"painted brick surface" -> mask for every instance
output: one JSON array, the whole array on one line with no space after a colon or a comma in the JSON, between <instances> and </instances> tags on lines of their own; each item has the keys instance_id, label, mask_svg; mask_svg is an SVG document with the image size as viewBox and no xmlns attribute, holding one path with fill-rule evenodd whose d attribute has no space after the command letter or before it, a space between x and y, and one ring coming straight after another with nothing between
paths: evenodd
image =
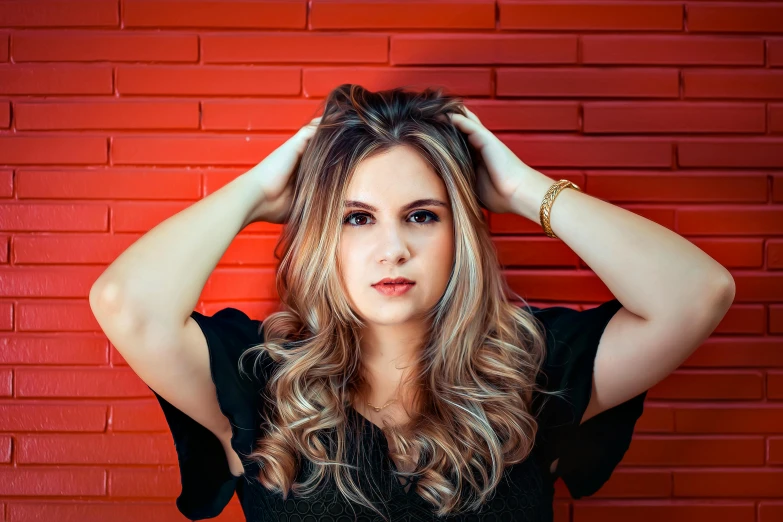
<instances>
[{"instance_id":1,"label":"painted brick surface","mask_svg":"<svg viewBox=\"0 0 783 522\"><path fill-rule=\"evenodd\" d=\"M651 389L632 446L614 476L594 498L574 502L559 481L554 512L558 522L693 520L768 522L783 520L783 151L783 2L688 0L422 0L406 2L351 0L7 0L0 2L0 444L0 521L67 520L183 520L172 502L179 492L177 460L163 417L151 393L102 334L86 298L92 283L109 263L142 234L259 162L311 118L321 98L339 83L355 82L374 90L406 85L416 88L437 85L459 96L522 160L556 179L569 178L591 193L680 233L731 271L737 285L736 301L713 335L669 377ZM563 242L546 238L539 225L515 215L490 215L491 230L510 285L538 306L564 305L582 309L612 298L605 286ZM198 310L209 314L225 306L238 306L253 317L264 318L275 306L273 249L280 227L256 222L234 240L205 287ZM241 520L241 511L235 498L217 520Z\"/></svg>"}]
</instances>

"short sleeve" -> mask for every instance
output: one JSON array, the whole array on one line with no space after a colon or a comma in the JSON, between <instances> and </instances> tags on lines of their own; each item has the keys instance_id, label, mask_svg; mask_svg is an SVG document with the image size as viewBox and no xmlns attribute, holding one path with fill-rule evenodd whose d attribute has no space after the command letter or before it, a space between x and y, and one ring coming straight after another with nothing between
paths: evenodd
<instances>
[{"instance_id":1,"label":"short sleeve","mask_svg":"<svg viewBox=\"0 0 783 522\"><path fill-rule=\"evenodd\" d=\"M217 399L222 413L229 419L232 430L231 444L247 468L247 461L242 457L249 454L260 431L263 403L261 394L269 376L271 358L264 352L256 365L254 353L242 359L243 374L239 370L239 358L246 349L264 341L260 321L251 319L243 312L234 308L223 308L210 317L195 311L190 316L197 322L205 336L208 345L211 377L215 385ZM176 502L179 511L190 520L198 520L217 516L226 506L234 494L239 478L231 473L225 451L219 439L210 431L168 402L152 390L162 409L173 438L178 459L182 490Z\"/></svg>"},{"instance_id":2,"label":"short sleeve","mask_svg":"<svg viewBox=\"0 0 783 522\"><path fill-rule=\"evenodd\" d=\"M642 415L646 391L631 399L599 414L579 425L592 394L592 383L594 364L600 339L609 321L623 305L616 298L591 309L580 311L560 306L544 308L529 307L534 316L542 322L546 333L547 354L537 381L541 387L549 391L564 390L565 397L537 393L532 406L538 414L539 430L535 439L542 458L547 464L559 458L555 475L562 478L573 498L592 495L600 489L609 478L629 447L637 419Z\"/></svg>"}]
</instances>

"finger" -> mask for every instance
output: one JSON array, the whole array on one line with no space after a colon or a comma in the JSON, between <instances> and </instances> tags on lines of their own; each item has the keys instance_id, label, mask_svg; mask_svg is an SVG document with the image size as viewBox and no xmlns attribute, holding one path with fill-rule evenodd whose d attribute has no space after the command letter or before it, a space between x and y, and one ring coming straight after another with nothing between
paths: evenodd
<instances>
[{"instance_id":1,"label":"finger","mask_svg":"<svg viewBox=\"0 0 783 522\"><path fill-rule=\"evenodd\" d=\"M452 119L452 123L459 128L459 129L467 134L474 132L478 128L477 123L462 115L454 113L449 113Z\"/></svg>"},{"instance_id":2,"label":"finger","mask_svg":"<svg viewBox=\"0 0 783 522\"><path fill-rule=\"evenodd\" d=\"M481 123L478 117L471 111L466 107L464 107L469 119L470 119L480 124Z\"/></svg>"}]
</instances>

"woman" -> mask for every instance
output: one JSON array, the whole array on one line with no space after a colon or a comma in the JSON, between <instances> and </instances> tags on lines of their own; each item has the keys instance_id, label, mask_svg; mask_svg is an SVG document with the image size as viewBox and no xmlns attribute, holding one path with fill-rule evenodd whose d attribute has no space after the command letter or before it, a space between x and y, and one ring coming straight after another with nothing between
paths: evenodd
<instances>
[{"instance_id":1,"label":"woman","mask_svg":"<svg viewBox=\"0 0 783 522\"><path fill-rule=\"evenodd\" d=\"M346 83L326 98L324 112L249 172L154 228L125 251L95 283L89 301L102 328L130 365L155 393L171 429L178 453L182 490L176 505L191 520L215 517L237 491L247 520L429 520L436 516L458 521L493 516L516 520L552 520L553 482L560 476L575 498L593 494L607 480L627 449L648 389L678 367L714 329L733 301L733 281L728 271L686 240L649 220L587 195L567 180L555 181L524 164L457 99L429 89L417 94L398 89L376 93ZM564 307L539 308L511 303L509 296L523 302L505 283L482 209L497 213L515 213L541 224L549 237L559 237L583 259L618 298L581 312ZM262 323L231 307L208 316L193 311L207 279L235 235L250 222L285 223L278 245L277 289L283 308Z\"/></svg>"}]
</instances>

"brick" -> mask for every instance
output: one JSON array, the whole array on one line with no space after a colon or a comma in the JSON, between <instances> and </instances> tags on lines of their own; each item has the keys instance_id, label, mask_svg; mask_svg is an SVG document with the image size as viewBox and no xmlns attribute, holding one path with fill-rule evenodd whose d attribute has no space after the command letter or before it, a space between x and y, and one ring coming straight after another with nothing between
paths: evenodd
<instances>
[{"instance_id":1,"label":"brick","mask_svg":"<svg viewBox=\"0 0 783 522\"><path fill-rule=\"evenodd\" d=\"M114 232L129 233L145 233L162 221L183 210L192 204L192 202L167 203L163 202L145 202L141 203L131 202L120 202L111 204L112 228Z\"/></svg>"},{"instance_id":2,"label":"brick","mask_svg":"<svg viewBox=\"0 0 783 522\"><path fill-rule=\"evenodd\" d=\"M14 329L14 304L8 301L0 302L0 330L3 330L7 332L12 332ZM6 235L6 239L10 236Z\"/></svg>"},{"instance_id":3,"label":"brick","mask_svg":"<svg viewBox=\"0 0 783 522\"><path fill-rule=\"evenodd\" d=\"M108 364L107 340L93 337L79 338L68 336L61 336L54 338L48 336L16 335L10 335L0 339L4 347L0 354L0 364L22 365L26 364L43 365L51 364L80 365L93 365ZM35 235L21 235L15 238L15 246L19 243L19 239L35 237ZM61 240L66 242L68 234L63 234Z\"/></svg>"},{"instance_id":4,"label":"brick","mask_svg":"<svg viewBox=\"0 0 783 522\"><path fill-rule=\"evenodd\" d=\"M768 333L783 333L783 307L779 306L775 304L771 304L768 306L769 310L769 326Z\"/></svg>"},{"instance_id":5,"label":"brick","mask_svg":"<svg viewBox=\"0 0 783 522\"><path fill-rule=\"evenodd\" d=\"M759 69L736 69L732 70L683 70L684 98L783 98L783 71Z\"/></svg>"},{"instance_id":6,"label":"brick","mask_svg":"<svg viewBox=\"0 0 783 522\"><path fill-rule=\"evenodd\" d=\"M753 367L776 368L783 367L783 343L778 339L771 338L753 339L738 338L736 339L710 339L683 363L682 367L723 367L730 368Z\"/></svg>"},{"instance_id":7,"label":"brick","mask_svg":"<svg viewBox=\"0 0 783 522\"><path fill-rule=\"evenodd\" d=\"M39 27L117 27L119 23L117 0L36 0L32 2L28 0L4 0L0 5L0 27L18 27L22 28Z\"/></svg>"},{"instance_id":8,"label":"brick","mask_svg":"<svg viewBox=\"0 0 783 522\"><path fill-rule=\"evenodd\" d=\"M748 139L728 139L722 140L716 139L695 139L688 141L682 141L677 144L678 165L684 167L733 167L770 168L783 166L783 139L762 138Z\"/></svg>"},{"instance_id":9,"label":"brick","mask_svg":"<svg viewBox=\"0 0 783 522\"><path fill-rule=\"evenodd\" d=\"M579 110L578 103L574 101L488 100L469 100L466 104L480 119L483 125L494 131L533 130L547 131L556 130L579 130Z\"/></svg>"},{"instance_id":10,"label":"brick","mask_svg":"<svg viewBox=\"0 0 783 522\"><path fill-rule=\"evenodd\" d=\"M674 432L673 410L668 406L660 406L653 403L646 404L642 415L637 422L635 430L638 433L670 433Z\"/></svg>"},{"instance_id":11,"label":"brick","mask_svg":"<svg viewBox=\"0 0 783 522\"><path fill-rule=\"evenodd\" d=\"M83 298L88 295L92 283L100 275L100 271L90 267L64 267L49 266L45 267L8 267L0 268L0 295L5 296L34 297L60 297ZM48 304L23 303L17 305L16 316L18 331L26 330L28 318L23 314L26 306L68 306L64 304ZM74 307L79 306L89 312L89 303L67 303ZM46 285L41 285L40 281L45 281ZM74 318L75 322L79 320L78 316Z\"/></svg>"},{"instance_id":12,"label":"brick","mask_svg":"<svg viewBox=\"0 0 783 522\"><path fill-rule=\"evenodd\" d=\"M228 299L234 301L240 301L253 299L251 295L256 294L256 299L273 300L277 298L274 282L274 270L263 268L251 270L237 269L229 270L225 269L213 272L211 280L204 289L202 296L205 301L223 299Z\"/></svg>"},{"instance_id":13,"label":"brick","mask_svg":"<svg viewBox=\"0 0 783 522\"><path fill-rule=\"evenodd\" d=\"M460 64L514 64L537 63L577 63L577 37L572 35L519 35L485 34L466 35L462 34L447 35L437 34L430 35L412 34L400 34L391 37L390 60L393 64L407 65Z\"/></svg>"},{"instance_id":14,"label":"brick","mask_svg":"<svg viewBox=\"0 0 783 522\"><path fill-rule=\"evenodd\" d=\"M60 522L102 522L108 520L115 522L136 522L140 520L160 521L183 520L175 504L175 496L166 501L134 501L130 499L106 500L90 499L81 501L71 500L58 502L52 501L43 501L20 503L9 503L7 511L9 520L18 521L53 520ZM231 501L221 513L221 520L237 520L245 517L241 509L238 499Z\"/></svg>"},{"instance_id":15,"label":"brick","mask_svg":"<svg viewBox=\"0 0 783 522\"><path fill-rule=\"evenodd\" d=\"M748 33L759 32L763 33L778 32L783 32L783 5L743 2L724 5L692 2L686 4L688 32L737 32Z\"/></svg>"},{"instance_id":16,"label":"brick","mask_svg":"<svg viewBox=\"0 0 783 522\"><path fill-rule=\"evenodd\" d=\"M100 326L97 322L86 300L69 302L61 300L52 302L34 301L17 304L18 327L19 331L38 332L92 332L102 334ZM74 267L62 270L50 269L43 272L53 280L52 292L56 291L66 297L78 297L82 299L87 295L92 284L100 274L100 270L86 270L80 267ZM64 279L69 276L74 280ZM87 293L77 294L81 291Z\"/></svg>"},{"instance_id":17,"label":"brick","mask_svg":"<svg viewBox=\"0 0 783 522\"><path fill-rule=\"evenodd\" d=\"M713 236L726 235L778 235L783 233L783 210L773 206L746 206L737 208L717 209L684 208L677 210L678 233L682 235L709 235ZM749 317L743 317L748 325L753 324ZM764 282L757 282L763 285L772 283L769 279ZM753 330L746 333L764 333Z\"/></svg>"},{"instance_id":18,"label":"brick","mask_svg":"<svg viewBox=\"0 0 783 522\"><path fill-rule=\"evenodd\" d=\"M31 468L21 467L23 468L0 469L0 495L17 496L79 496L84 495L91 496L106 495L106 472L102 469L59 469Z\"/></svg>"},{"instance_id":19,"label":"brick","mask_svg":"<svg viewBox=\"0 0 783 522\"><path fill-rule=\"evenodd\" d=\"M265 34L252 33L206 34L201 36L201 54L203 63L314 63L324 62L333 63L388 63L388 39L387 35L292 32L288 33L271 33Z\"/></svg>"},{"instance_id":20,"label":"brick","mask_svg":"<svg viewBox=\"0 0 783 522\"><path fill-rule=\"evenodd\" d=\"M783 399L783 372L775 371L771 371L767 373L767 398L772 399Z\"/></svg>"},{"instance_id":21,"label":"brick","mask_svg":"<svg viewBox=\"0 0 783 522\"><path fill-rule=\"evenodd\" d=\"M497 96L575 97L677 97L679 93L678 71L674 69L610 68L556 68L505 68L497 71Z\"/></svg>"},{"instance_id":22,"label":"brick","mask_svg":"<svg viewBox=\"0 0 783 522\"><path fill-rule=\"evenodd\" d=\"M0 263L6 264L9 263L10 257L8 245L11 239L10 235L7 234L0 236ZM12 322L12 318L6 315L0 322L0 329L5 329L9 330L13 327L9 326ZM4 307L0 307L0 313L4 312L8 306L7 303Z\"/></svg>"},{"instance_id":23,"label":"brick","mask_svg":"<svg viewBox=\"0 0 783 522\"><path fill-rule=\"evenodd\" d=\"M783 66L783 38L778 39L767 39L767 64L772 67L779 67Z\"/></svg>"},{"instance_id":24,"label":"brick","mask_svg":"<svg viewBox=\"0 0 783 522\"><path fill-rule=\"evenodd\" d=\"M17 437L16 455L18 464L26 464L172 464L176 462L176 453L169 434L93 434L21 435Z\"/></svg>"},{"instance_id":25,"label":"brick","mask_svg":"<svg viewBox=\"0 0 783 522\"><path fill-rule=\"evenodd\" d=\"M764 133L766 129L766 117L764 104L758 103L721 103L655 102L585 102L583 106L584 133L722 133Z\"/></svg>"},{"instance_id":26,"label":"brick","mask_svg":"<svg viewBox=\"0 0 783 522\"><path fill-rule=\"evenodd\" d=\"M17 236L14 243L15 251L16 263L30 265L57 264L82 264L86 263L109 264L135 241L137 237L125 235L73 234L53 234L34 234ZM99 345L96 344L92 350L82 349L84 352L81 357L92 362L98 355ZM63 364L77 356L65 342L61 347L63 354ZM32 347L24 349L20 346L19 356L33 357ZM46 350L41 346L42 355L51 359L57 356L52 350ZM98 362L106 362L106 352ZM83 339L80 343L85 344L87 339ZM0 361L4 360L0 354Z\"/></svg>"},{"instance_id":27,"label":"brick","mask_svg":"<svg viewBox=\"0 0 783 522\"><path fill-rule=\"evenodd\" d=\"M763 465L765 458L765 442L763 437L737 436L691 436L646 435L635 436L623 459L624 465L635 466L744 466Z\"/></svg>"},{"instance_id":28,"label":"brick","mask_svg":"<svg viewBox=\"0 0 783 522\"><path fill-rule=\"evenodd\" d=\"M43 65L13 64L11 65L0 65L0 95L32 95L81 94L85 95L94 94L113 94L112 70L111 66L97 65Z\"/></svg>"},{"instance_id":29,"label":"brick","mask_svg":"<svg viewBox=\"0 0 783 522\"><path fill-rule=\"evenodd\" d=\"M769 437L768 442L768 464L783 464L783 437Z\"/></svg>"},{"instance_id":30,"label":"brick","mask_svg":"<svg viewBox=\"0 0 783 522\"><path fill-rule=\"evenodd\" d=\"M767 267L771 269L778 269L783 268L783 241L777 240L772 240L767 243L766 257L767 259ZM782 192L779 187L774 193L778 200L783 199L780 193ZM781 182L778 178L773 181L778 188Z\"/></svg>"},{"instance_id":31,"label":"brick","mask_svg":"<svg viewBox=\"0 0 783 522\"><path fill-rule=\"evenodd\" d=\"M198 135L200 136L167 136L163 137L149 136L118 136L113 139L111 155L113 165L151 164L162 165L240 165L254 165L284 142L283 138L264 136Z\"/></svg>"},{"instance_id":32,"label":"brick","mask_svg":"<svg viewBox=\"0 0 783 522\"><path fill-rule=\"evenodd\" d=\"M110 469L108 482L109 486L108 495L116 497L129 497L140 498L144 497L155 498L173 498L178 496L181 490L180 476L177 467L171 467L162 472L158 469L128 468Z\"/></svg>"},{"instance_id":33,"label":"brick","mask_svg":"<svg viewBox=\"0 0 783 522\"><path fill-rule=\"evenodd\" d=\"M578 168L595 167L667 167L671 165L672 159L671 143L667 140L656 140L648 138L603 138L562 136L564 137L510 136L503 140L520 158L524 158L525 163L535 167L574 167Z\"/></svg>"},{"instance_id":34,"label":"brick","mask_svg":"<svg viewBox=\"0 0 783 522\"><path fill-rule=\"evenodd\" d=\"M157 401L154 398L149 400L123 401L115 403L111 408L112 428L114 432L137 432L141 431L148 432L165 432L169 431L165 417Z\"/></svg>"},{"instance_id":35,"label":"brick","mask_svg":"<svg viewBox=\"0 0 783 522\"><path fill-rule=\"evenodd\" d=\"M313 118L318 108L317 104L309 100L295 99L269 99L251 100L244 99L240 100L204 100L201 104L201 124L203 129L210 130L256 130L296 132L300 127Z\"/></svg>"},{"instance_id":36,"label":"brick","mask_svg":"<svg viewBox=\"0 0 783 522\"><path fill-rule=\"evenodd\" d=\"M495 29L495 2L491 0L452 0L397 2L388 1L368 2L361 0L312 0L309 14L309 24L312 29L487 29Z\"/></svg>"},{"instance_id":37,"label":"brick","mask_svg":"<svg viewBox=\"0 0 783 522\"><path fill-rule=\"evenodd\" d=\"M675 422L679 433L718 433L722 434L737 433L778 433L783 431L783 405L776 405L770 402L769 405L761 406L744 405L716 407L692 408L680 407L675 410Z\"/></svg>"},{"instance_id":38,"label":"brick","mask_svg":"<svg viewBox=\"0 0 783 522\"><path fill-rule=\"evenodd\" d=\"M783 277L778 273L771 271L769 279L765 278L761 272L756 272L740 273L736 274L737 286L741 289L738 296L735 298L735 302L765 302L770 303L776 301L775 297L779 292L783 291ZM774 315L770 315L770 329L775 328ZM783 221L779 224L774 224L767 227L771 228L783 226ZM776 218L781 214L771 214Z\"/></svg>"},{"instance_id":39,"label":"brick","mask_svg":"<svg viewBox=\"0 0 783 522\"><path fill-rule=\"evenodd\" d=\"M110 169L112 170L58 171L28 170L20 171L17 176L17 193L20 198L96 199L132 199L136 200L199 199L201 192L201 177L196 173L184 171L162 171L151 172L147 170L125 169Z\"/></svg>"},{"instance_id":40,"label":"brick","mask_svg":"<svg viewBox=\"0 0 783 522\"><path fill-rule=\"evenodd\" d=\"M643 30L681 30L683 25L683 11L681 5L672 4L668 5L651 2L617 3L613 2L535 2L511 0L498 0L500 29L551 30L620 30L624 31Z\"/></svg>"},{"instance_id":41,"label":"brick","mask_svg":"<svg viewBox=\"0 0 783 522\"><path fill-rule=\"evenodd\" d=\"M86 32L68 31L24 31L12 35L14 62L61 61L145 61L168 62L196 62L198 58L198 37L194 34L173 34L147 33L140 31L127 32L93 31Z\"/></svg>"},{"instance_id":42,"label":"brick","mask_svg":"<svg viewBox=\"0 0 783 522\"><path fill-rule=\"evenodd\" d=\"M614 472L606 483L590 498L597 499L640 498L665 498L670 495L671 487L671 475L668 471L654 470L625 469L619 466ZM558 492L563 491L562 498L571 498L562 481L557 481L555 498L561 497Z\"/></svg>"},{"instance_id":43,"label":"brick","mask_svg":"<svg viewBox=\"0 0 783 522\"><path fill-rule=\"evenodd\" d=\"M308 67L303 70L303 92L309 97L325 97L337 86L344 83L353 83L358 84L371 91L385 90L402 86L412 90L419 90L425 87L441 86L451 94L462 96L490 96L492 92L492 72L490 68L468 67L457 67L453 68L441 67L434 68L416 67Z\"/></svg>"},{"instance_id":44,"label":"brick","mask_svg":"<svg viewBox=\"0 0 783 522\"><path fill-rule=\"evenodd\" d=\"M775 522L783 519L783 503L777 503L761 501L759 504L757 522Z\"/></svg>"},{"instance_id":45,"label":"brick","mask_svg":"<svg viewBox=\"0 0 783 522\"><path fill-rule=\"evenodd\" d=\"M11 444L12 440L10 436L0 436L0 462L5 463L11 463Z\"/></svg>"},{"instance_id":46,"label":"brick","mask_svg":"<svg viewBox=\"0 0 783 522\"><path fill-rule=\"evenodd\" d=\"M768 128L771 133L783 133L783 104L768 104L767 122Z\"/></svg>"},{"instance_id":47,"label":"brick","mask_svg":"<svg viewBox=\"0 0 783 522\"><path fill-rule=\"evenodd\" d=\"M280 0L142 0L123 0L121 4L124 27L164 27L169 28L192 27L223 28L241 28L264 29L268 28L291 29L306 29L307 5L303 2Z\"/></svg>"},{"instance_id":48,"label":"brick","mask_svg":"<svg viewBox=\"0 0 783 522\"><path fill-rule=\"evenodd\" d=\"M764 42L760 39L756 40L705 36L653 36L590 35L582 37L582 62L586 64L678 65L764 65Z\"/></svg>"},{"instance_id":49,"label":"brick","mask_svg":"<svg viewBox=\"0 0 783 522\"><path fill-rule=\"evenodd\" d=\"M300 94L300 69L296 67L250 67L228 66L140 66L122 65L117 67L117 91L123 95L138 95L142 94L159 95L295 95Z\"/></svg>"},{"instance_id":50,"label":"brick","mask_svg":"<svg viewBox=\"0 0 783 522\"><path fill-rule=\"evenodd\" d=\"M69 369L65 370L49 369L42 370L24 369L16 370L15 390L17 397L73 397L77 398L132 397L145 397L149 395L149 389L131 369L107 369L95 368L93 369Z\"/></svg>"},{"instance_id":51,"label":"brick","mask_svg":"<svg viewBox=\"0 0 783 522\"><path fill-rule=\"evenodd\" d=\"M5 128L9 128L11 119L10 102L0 102L0 127Z\"/></svg>"},{"instance_id":52,"label":"brick","mask_svg":"<svg viewBox=\"0 0 783 522\"><path fill-rule=\"evenodd\" d=\"M5 404L0 404L0 431L53 431L100 432L106 430L107 420L107 407L103 405L93 405L89 404L77 405L60 405L33 403L29 401L25 403L16 402Z\"/></svg>"},{"instance_id":53,"label":"brick","mask_svg":"<svg viewBox=\"0 0 783 522\"><path fill-rule=\"evenodd\" d=\"M0 32L0 62L8 62L10 54L9 52L10 44L10 34Z\"/></svg>"},{"instance_id":54,"label":"brick","mask_svg":"<svg viewBox=\"0 0 783 522\"><path fill-rule=\"evenodd\" d=\"M11 239L10 234L0 235L0 263L6 264L9 263L10 255L8 246ZM0 330L6 329L10 330L12 327L8 325L12 322L12 318L6 316L0 320ZM0 178L4 181L3 185L6 185L10 183L7 179L9 175L0 171ZM4 306L0 306L0 313L5 312L10 305L6 304ZM11 190L5 190L2 192L11 192Z\"/></svg>"},{"instance_id":55,"label":"brick","mask_svg":"<svg viewBox=\"0 0 783 522\"><path fill-rule=\"evenodd\" d=\"M145 101L111 100L92 102L17 102L14 106L17 130L73 130L96 129L199 129L199 101Z\"/></svg>"},{"instance_id":56,"label":"brick","mask_svg":"<svg viewBox=\"0 0 783 522\"><path fill-rule=\"evenodd\" d=\"M590 170L587 177L590 194L605 200L615 201L671 203L686 202L752 202L763 203L767 201L767 189L768 181L766 173L697 172L647 171L612 171ZM738 252L741 247L740 241L702 241L690 239L702 249L726 267L724 256ZM752 252L758 251L760 244L754 243Z\"/></svg>"},{"instance_id":57,"label":"brick","mask_svg":"<svg viewBox=\"0 0 783 522\"><path fill-rule=\"evenodd\" d=\"M657 522L664 520L671 522L713 521L730 522L755 522L755 505L752 501L742 502L738 501L722 502L718 504L696 499L686 501L662 503L658 501L634 502L620 504L616 503L578 503L574 505L574 522L583 522L597 520L604 522L625 522L632 519L636 522Z\"/></svg>"},{"instance_id":58,"label":"brick","mask_svg":"<svg viewBox=\"0 0 783 522\"><path fill-rule=\"evenodd\" d=\"M734 371L728 372L677 370L649 390L648 395L651 399L682 400L739 400L762 399L764 394L763 375L756 371Z\"/></svg>"},{"instance_id":59,"label":"brick","mask_svg":"<svg viewBox=\"0 0 783 522\"><path fill-rule=\"evenodd\" d=\"M0 136L0 155L5 163L10 165L19 164L104 164L107 160L107 150L106 139L102 137L62 136L14 136Z\"/></svg>"},{"instance_id":60,"label":"brick","mask_svg":"<svg viewBox=\"0 0 783 522\"><path fill-rule=\"evenodd\" d=\"M704 497L708 498L723 497L736 497L747 498L770 497L779 498L783 497L783 470L777 469L743 469L721 470L712 469L708 470L673 470L673 478L674 482L673 493L675 497Z\"/></svg>"},{"instance_id":61,"label":"brick","mask_svg":"<svg viewBox=\"0 0 783 522\"><path fill-rule=\"evenodd\" d=\"M11 397L13 393L13 380L14 376L11 369L0 369L0 397Z\"/></svg>"},{"instance_id":62,"label":"brick","mask_svg":"<svg viewBox=\"0 0 783 522\"><path fill-rule=\"evenodd\" d=\"M531 302L539 298L546 299L556 299L566 303L595 301L600 302L607 300L607 296L611 294L601 280L593 274L587 271L561 271L557 275L537 274L533 271L510 271L505 275L511 288L529 288L526 299Z\"/></svg>"}]
</instances>

